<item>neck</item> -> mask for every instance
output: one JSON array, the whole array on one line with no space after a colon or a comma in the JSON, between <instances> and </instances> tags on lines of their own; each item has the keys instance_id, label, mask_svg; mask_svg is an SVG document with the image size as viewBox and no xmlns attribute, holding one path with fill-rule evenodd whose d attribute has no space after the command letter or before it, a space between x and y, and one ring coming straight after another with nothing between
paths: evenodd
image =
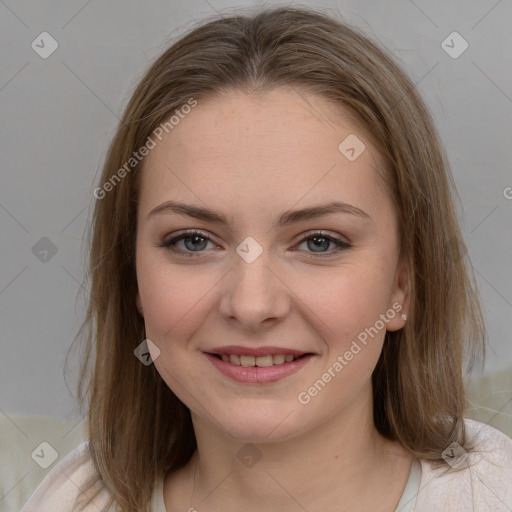
<instances>
[{"instance_id":1,"label":"neck","mask_svg":"<svg viewBox=\"0 0 512 512\"><path fill-rule=\"evenodd\" d=\"M190 483L189 504L198 510L225 510L222 504L230 503L230 509L296 511L299 504L305 510L335 510L339 512L357 510L394 510L407 479L412 458L404 449L382 437L376 430L373 421L371 385L360 393L347 407L314 429L282 441L249 443L234 441L222 431L192 414L198 447L186 469ZM383 492L375 505L375 491Z\"/></svg>"}]
</instances>

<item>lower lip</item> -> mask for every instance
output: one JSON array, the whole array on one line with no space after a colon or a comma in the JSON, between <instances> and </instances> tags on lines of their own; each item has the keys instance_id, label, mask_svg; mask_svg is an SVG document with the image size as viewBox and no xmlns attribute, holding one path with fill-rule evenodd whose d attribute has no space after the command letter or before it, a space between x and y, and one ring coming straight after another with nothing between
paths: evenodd
<instances>
[{"instance_id":1,"label":"lower lip","mask_svg":"<svg viewBox=\"0 0 512 512\"><path fill-rule=\"evenodd\" d=\"M214 366L224 375L238 382L247 383L269 383L278 381L297 372L306 365L313 356L313 354L309 354L293 361L267 367L245 367L241 365L235 365L224 361L209 353L205 353Z\"/></svg>"}]
</instances>

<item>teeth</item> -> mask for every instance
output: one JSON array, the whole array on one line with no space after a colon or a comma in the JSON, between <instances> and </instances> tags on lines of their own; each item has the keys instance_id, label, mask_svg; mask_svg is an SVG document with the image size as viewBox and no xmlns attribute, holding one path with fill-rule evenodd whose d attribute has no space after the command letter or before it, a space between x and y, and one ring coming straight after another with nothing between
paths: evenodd
<instances>
[{"instance_id":1,"label":"teeth","mask_svg":"<svg viewBox=\"0 0 512 512\"><path fill-rule=\"evenodd\" d=\"M251 356L232 354L221 354L221 357L224 362L229 362L235 365L241 365L245 367L252 367L256 366L261 367L268 367L275 365L283 364L285 362L290 362L294 360L296 356L289 354L282 354L258 356L257 357Z\"/></svg>"},{"instance_id":2,"label":"teeth","mask_svg":"<svg viewBox=\"0 0 512 512\"><path fill-rule=\"evenodd\" d=\"M274 355L273 358L273 364L281 364L285 362L285 356L284 354L280 354L278 355Z\"/></svg>"},{"instance_id":3,"label":"teeth","mask_svg":"<svg viewBox=\"0 0 512 512\"><path fill-rule=\"evenodd\" d=\"M268 367L273 365L273 359L271 355L268 355L264 356L259 356L255 358L255 362L256 366L261 367Z\"/></svg>"},{"instance_id":4,"label":"teeth","mask_svg":"<svg viewBox=\"0 0 512 512\"><path fill-rule=\"evenodd\" d=\"M241 356L240 357L240 364L245 367L248 367L255 366L255 360L254 356L249 356L243 355Z\"/></svg>"}]
</instances>

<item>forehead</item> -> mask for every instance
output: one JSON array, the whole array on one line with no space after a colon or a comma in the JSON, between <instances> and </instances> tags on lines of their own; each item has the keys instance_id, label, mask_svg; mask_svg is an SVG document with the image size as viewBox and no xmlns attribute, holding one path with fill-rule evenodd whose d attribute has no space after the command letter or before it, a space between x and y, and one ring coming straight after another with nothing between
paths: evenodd
<instances>
[{"instance_id":1,"label":"forehead","mask_svg":"<svg viewBox=\"0 0 512 512\"><path fill-rule=\"evenodd\" d=\"M365 196L375 202L380 200L382 185L378 170L381 166L379 154L361 127L348 113L319 96L301 94L295 90L283 88L257 95L239 91L234 91L201 101L172 128L150 152L144 163L140 206L142 215L160 202L172 199L194 199L217 207L240 204L257 204L265 208L277 203L288 204L314 202L330 194L332 199L359 201ZM224 199L219 199L219 194L224 194Z\"/></svg>"}]
</instances>

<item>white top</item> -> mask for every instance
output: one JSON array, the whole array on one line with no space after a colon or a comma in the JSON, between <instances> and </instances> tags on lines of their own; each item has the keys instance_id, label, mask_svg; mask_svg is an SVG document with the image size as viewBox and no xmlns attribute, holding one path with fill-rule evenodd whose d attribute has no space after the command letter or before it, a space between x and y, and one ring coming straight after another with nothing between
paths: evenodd
<instances>
[{"instance_id":1,"label":"white top","mask_svg":"<svg viewBox=\"0 0 512 512\"><path fill-rule=\"evenodd\" d=\"M395 512L427 512L438 511L461 512L512 512L512 439L490 426L473 420L465 419L468 437L475 443L475 451L468 454L464 452L458 453L456 447L444 451L448 460L452 460L452 465L461 469L453 470L447 465L435 470L428 460L417 459L413 462L407 484ZM74 512L73 505L82 485L95 471L88 449L88 441L85 441L63 458L45 477L25 504L20 512ZM152 512L166 512L163 497L163 479L156 482L151 505ZM85 508L85 512L96 512L103 509L108 501L108 491L104 488L94 501ZM113 505L109 510L114 511Z\"/></svg>"}]
</instances>

